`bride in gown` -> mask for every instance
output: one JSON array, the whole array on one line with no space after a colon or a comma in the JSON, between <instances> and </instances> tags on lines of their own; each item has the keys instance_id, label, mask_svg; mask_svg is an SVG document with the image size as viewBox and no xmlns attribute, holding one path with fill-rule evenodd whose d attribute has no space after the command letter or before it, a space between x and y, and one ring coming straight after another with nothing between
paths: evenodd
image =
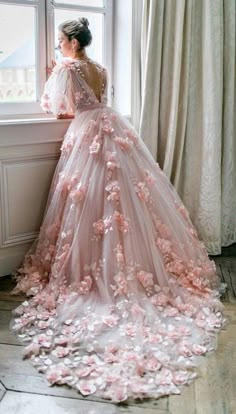
<instances>
[{"instance_id":1,"label":"bride in gown","mask_svg":"<svg viewBox=\"0 0 236 414\"><path fill-rule=\"evenodd\" d=\"M85 395L91 394L117 402L132 398L147 398L180 393L179 386L190 382L196 375L196 368L205 353L216 347L216 333L224 323L219 295L220 285L214 262L209 260L206 249L199 239L186 210L175 190L131 125L118 113L106 105L107 73L103 67L87 57L85 47L92 41L87 19L68 21L59 26L59 47L65 58L55 66L45 88L42 100L42 108L60 118L73 117L61 147L61 154L52 183L42 225L38 237L15 275L17 283L13 293L25 292L26 299L14 312L11 327L25 346L24 357L30 358L38 371L44 374L50 384L67 384Z\"/></svg>"}]
</instances>

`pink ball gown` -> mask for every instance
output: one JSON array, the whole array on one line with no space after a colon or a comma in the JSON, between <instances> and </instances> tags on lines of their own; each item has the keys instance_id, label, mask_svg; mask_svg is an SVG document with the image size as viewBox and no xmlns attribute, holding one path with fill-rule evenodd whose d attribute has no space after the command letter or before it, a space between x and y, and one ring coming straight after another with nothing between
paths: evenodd
<instances>
[{"instance_id":1,"label":"pink ball gown","mask_svg":"<svg viewBox=\"0 0 236 414\"><path fill-rule=\"evenodd\" d=\"M172 185L152 157L142 140L131 126L122 116L106 105L106 70L97 64L69 59L65 59L61 64L57 65L46 84L42 102L43 109L56 113L74 113L75 116L68 129L61 148L61 156L55 172L40 233L16 275L17 284L13 293L24 292L28 298L15 310L11 326L25 346L24 357L29 357L40 372L45 374L49 384L67 384L85 395L91 394L117 402L132 398L157 398L164 395L180 393L179 385L189 383L196 375L195 369L204 354L215 348L216 334L223 324L222 307L219 299L220 283L216 273L214 262L209 260L206 249L199 239L186 210ZM85 67L90 64L97 73L99 81L96 86L101 95L99 100L88 83L89 73Z\"/></svg>"}]
</instances>

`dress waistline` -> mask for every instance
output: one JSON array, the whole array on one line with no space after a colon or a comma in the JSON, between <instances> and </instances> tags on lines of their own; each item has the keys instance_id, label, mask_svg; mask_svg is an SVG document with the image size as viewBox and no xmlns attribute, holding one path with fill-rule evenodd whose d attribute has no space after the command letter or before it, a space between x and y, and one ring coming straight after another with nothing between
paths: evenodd
<instances>
[{"instance_id":1,"label":"dress waistline","mask_svg":"<svg viewBox=\"0 0 236 414\"><path fill-rule=\"evenodd\" d=\"M91 110L96 109L103 108L107 106L106 104L102 103L95 103L97 104L92 104L87 106L81 107L78 109L79 114L80 113Z\"/></svg>"}]
</instances>

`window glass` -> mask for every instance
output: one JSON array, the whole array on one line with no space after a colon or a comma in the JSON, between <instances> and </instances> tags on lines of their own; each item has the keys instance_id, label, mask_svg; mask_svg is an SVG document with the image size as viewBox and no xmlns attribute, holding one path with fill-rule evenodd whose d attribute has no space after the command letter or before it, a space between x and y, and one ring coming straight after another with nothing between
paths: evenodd
<instances>
[{"instance_id":1,"label":"window glass","mask_svg":"<svg viewBox=\"0 0 236 414\"><path fill-rule=\"evenodd\" d=\"M89 57L102 64L103 60L104 44L103 39L104 21L104 17L102 13L80 12L76 10L55 9L54 14L55 12L55 36L56 60L61 60L61 53L57 50L58 42L58 28L59 24L67 20L73 19L77 19L80 17L86 17L89 21L89 27L91 31L93 38L91 45L87 47L87 53Z\"/></svg>"},{"instance_id":2,"label":"window glass","mask_svg":"<svg viewBox=\"0 0 236 414\"><path fill-rule=\"evenodd\" d=\"M35 46L35 7L16 5L12 5L0 4L0 37L1 41L0 52L0 102L27 102L36 100L36 69Z\"/></svg>"}]
</instances>

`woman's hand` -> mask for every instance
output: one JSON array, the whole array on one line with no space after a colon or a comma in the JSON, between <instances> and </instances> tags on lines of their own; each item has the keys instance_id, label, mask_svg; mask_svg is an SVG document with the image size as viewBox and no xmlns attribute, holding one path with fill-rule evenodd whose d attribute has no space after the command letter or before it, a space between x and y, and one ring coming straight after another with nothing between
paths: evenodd
<instances>
[{"instance_id":1,"label":"woman's hand","mask_svg":"<svg viewBox=\"0 0 236 414\"><path fill-rule=\"evenodd\" d=\"M47 74L51 75L52 72L57 63L55 62L57 61L53 60L50 62L52 63L51 67L46 67L46 70Z\"/></svg>"},{"instance_id":2,"label":"woman's hand","mask_svg":"<svg viewBox=\"0 0 236 414\"><path fill-rule=\"evenodd\" d=\"M73 119L74 117L74 115L72 114L57 114L57 119Z\"/></svg>"}]
</instances>

